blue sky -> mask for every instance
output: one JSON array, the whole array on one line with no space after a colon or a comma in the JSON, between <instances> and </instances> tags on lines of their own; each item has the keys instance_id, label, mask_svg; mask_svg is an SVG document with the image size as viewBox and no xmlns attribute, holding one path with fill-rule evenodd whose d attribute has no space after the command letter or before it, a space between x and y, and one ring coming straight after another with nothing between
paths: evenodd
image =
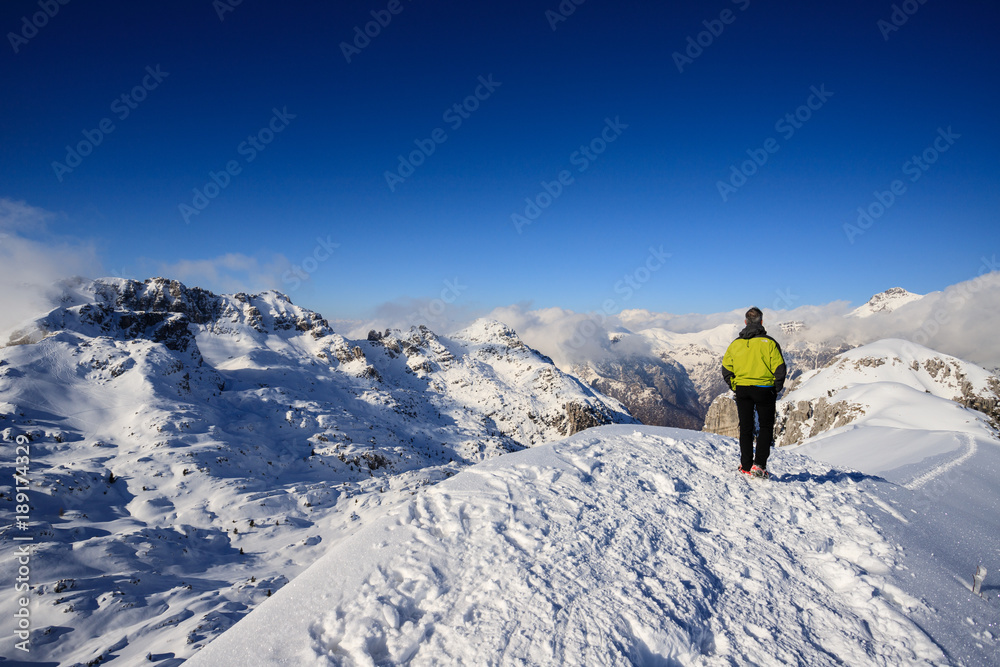
<instances>
[{"instance_id":1,"label":"blue sky","mask_svg":"<svg viewBox=\"0 0 1000 667\"><path fill-rule=\"evenodd\" d=\"M484 310L516 303L586 312L609 308L712 313L758 304L791 307L843 299L857 303L892 285L926 293L971 278L998 249L1000 143L997 122L1000 10L994 2L760 2L756 0L669 3L548 1L491 3L369 2L71 2L10 0L1 9L4 95L0 99L0 197L28 208L39 224L5 223L7 237L61 249L48 255L57 274L76 247L93 271L140 279L163 274L218 291L278 289L332 319L366 317L385 305L417 303L443 297L449 307ZM859 206L871 215L858 226Z\"/></svg>"}]
</instances>

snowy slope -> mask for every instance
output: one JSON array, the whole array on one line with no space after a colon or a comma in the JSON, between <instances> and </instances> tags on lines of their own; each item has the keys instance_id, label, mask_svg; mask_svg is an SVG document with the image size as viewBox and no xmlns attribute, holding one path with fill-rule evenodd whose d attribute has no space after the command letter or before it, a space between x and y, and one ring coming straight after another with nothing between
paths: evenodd
<instances>
[{"instance_id":1,"label":"snowy slope","mask_svg":"<svg viewBox=\"0 0 1000 667\"><path fill-rule=\"evenodd\" d=\"M788 451L776 452L783 472L769 484L736 477L734 440L672 428L606 426L554 443L482 463L422 492L384 518L334 545L320 561L193 658L189 665L370 665L374 664L773 665L987 665L998 654L997 602L973 597L957 578L896 535L890 535L879 524L899 521L913 493L878 478L839 471ZM997 530L996 516L989 526L962 525L979 534ZM922 599L930 593L942 606L933 607Z\"/></svg>"},{"instance_id":2,"label":"snowy slope","mask_svg":"<svg viewBox=\"0 0 1000 667\"><path fill-rule=\"evenodd\" d=\"M975 365L901 339L886 339L842 353L826 368L809 373L779 404L778 442L784 445L804 443L801 451L838 465L850 466L883 476L898 467L918 463L926 458L968 448L970 442L996 440L996 428L1000 423L1000 381L989 372ZM851 431L865 428L866 438L855 437Z\"/></svg>"},{"instance_id":3,"label":"snowy slope","mask_svg":"<svg viewBox=\"0 0 1000 667\"><path fill-rule=\"evenodd\" d=\"M892 518L882 523L888 537L905 546L908 571L914 588L935 613L922 627L935 634L940 645L948 644L950 664L996 665L1000 602L997 598L997 571L1000 567L1000 444L996 429L1000 415L1000 384L994 375L975 365L899 339L888 339L845 352L828 367L812 373L779 404L781 440L805 440L791 450L831 464L875 474L893 483L882 501ZM968 614L968 581L979 564L990 572L983 592L992 599L984 617ZM976 629L980 618L986 618L985 627Z\"/></svg>"},{"instance_id":4,"label":"snowy slope","mask_svg":"<svg viewBox=\"0 0 1000 667\"><path fill-rule=\"evenodd\" d=\"M622 407L565 374L500 324L481 320L453 337L439 337L425 328L377 333L356 342L334 333L323 318L274 292L221 296L163 279L141 282L111 279L68 285L61 305L18 334L19 344L0 348L0 454L5 472L13 467L17 436L31 439L30 533L37 545L32 570L32 658L68 664L117 657L132 664L151 653L160 662L185 658L313 562L335 537L353 531L423 486L445 479L467 465L577 432L597 424L632 421ZM0 574L13 582L14 488L9 473L0 484ZM0 599L0 617L14 613L14 595Z\"/></svg>"}]
</instances>

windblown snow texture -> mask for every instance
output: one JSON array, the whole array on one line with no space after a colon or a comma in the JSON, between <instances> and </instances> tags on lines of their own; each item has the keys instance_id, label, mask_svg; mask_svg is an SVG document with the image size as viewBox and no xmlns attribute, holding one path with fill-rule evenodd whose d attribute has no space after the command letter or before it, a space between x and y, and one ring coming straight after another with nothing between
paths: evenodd
<instances>
[{"instance_id":1,"label":"windblown snow texture","mask_svg":"<svg viewBox=\"0 0 1000 667\"><path fill-rule=\"evenodd\" d=\"M900 547L886 539L867 507L867 498L889 483L857 473L840 472L796 454L780 456L781 473L770 483L737 478L733 440L673 429L614 427L596 428L563 441L482 463L418 495L390 515L340 543L310 569L189 662L193 665L551 664L668 665L772 664L853 665L948 664L948 657L919 624L932 610L896 581L904 558Z\"/></svg>"}]
</instances>

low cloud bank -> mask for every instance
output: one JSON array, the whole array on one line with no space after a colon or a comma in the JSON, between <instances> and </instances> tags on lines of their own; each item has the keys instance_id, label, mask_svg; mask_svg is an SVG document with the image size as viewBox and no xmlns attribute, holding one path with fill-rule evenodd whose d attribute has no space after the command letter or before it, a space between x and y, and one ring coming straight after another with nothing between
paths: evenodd
<instances>
[{"instance_id":1,"label":"low cloud bank","mask_svg":"<svg viewBox=\"0 0 1000 667\"><path fill-rule=\"evenodd\" d=\"M765 309L765 326L782 344L860 345L886 338L901 338L975 363L991 370L1000 368L1000 271L992 270L996 262L984 260L980 275L892 310L865 318L850 316L855 307L845 300L784 310ZM422 323L438 334L454 333L479 317L498 320L515 330L525 343L550 357L565 371L577 364L651 354L649 342L636 335L612 344L612 335L658 328L677 333L697 333L725 325L742 326L745 308L715 314L670 314L632 308L613 315L577 312L557 307L532 309L529 302L500 307L485 313L468 306L445 304L439 299L407 299L381 305L371 319L343 322L342 333L353 338L365 337L370 329L403 329ZM800 321L806 325L792 337L782 334L778 323Z\"/></svg>"},{"instance_id":2,"label":"low cloud bank","mask_svg":"<svg viewBox=\"0 0 1000 667\"><path fill-rule=\"evenodd\" d=\"M151 276L159 276L178 281L189 287L200 287L218 294L231 294L240 292L257 293L272 289L285 293L294 300L300 296L299 290L291 287L299 287L303 293L311 292L311 285L303 284L301 280L290 281L288 271L290 263L282 254L275 254L265 260L240 253L227 253L213 258L195 260L183 259L176 262L165 262L146 259L138 259L141 270Z\"/></svg>"},{"instance_id":3,"label":"low cloud bank","mask_svg":"<svg viewBox=\"0 0 1000 667\"><path fill-rule=\"evenodd\" d=\"M991 369L1000 369L1000 273L993 269L997 262L984 260L980 275L887 312L864 318L850 316L853 306L844 300L818 306L803 306L788 310L765 309L765 322L771 334L782 341L783 336L776 324L799 320L807 326L796 334L796 340L808 343L860 345L887 338L901 338ZM726 324L742 324L744 308L723 313L678 315L633 309L608 317L555 308L532 310L522 304L495 309L487 315L514 328L526 343L551 357L560 367L569 368L575 363L643 353L642 343L635 339L625 344L610 345L609 336L615 332L661 329L678 333L701 332Z\"/></svg>"},{"instance_id":4,"label":"low cloud bank","mask_svg":"<svg viewBox=\"0 0 1000 667\"><path fill-rule=\"evenodd\" d=\"M953 285L940 292L933 292L916 301L904 305L889 313L878 313L868 318L838 317L801 318L809 325L802 336L813 342L843 341L852 344L862 344L885 338L899 338L909 340L940 352L950 354L990 369L1000 369L1000 271L985 271L976 278ZM993 265L984 263L987 268Z\"/></svg>"},{"instance_id":5,"label":"low cloud bank","mask_svg":"<svg viewBox=\"0 0 1000 667\"><path fill-rule=\"evenodd\" d=\"M483 315L482 310L474 305L458 303L446 292L443 296L435 298L403 298L383 303L376 307L370 317L357 320L331 320L331 325L341 334L351 339L365 338L370 330L382 331L389 329L397 329L405 332L415 326L425 326L436 334L445 335L456 332L465 327Z\"/></svg>"}]
</instances>

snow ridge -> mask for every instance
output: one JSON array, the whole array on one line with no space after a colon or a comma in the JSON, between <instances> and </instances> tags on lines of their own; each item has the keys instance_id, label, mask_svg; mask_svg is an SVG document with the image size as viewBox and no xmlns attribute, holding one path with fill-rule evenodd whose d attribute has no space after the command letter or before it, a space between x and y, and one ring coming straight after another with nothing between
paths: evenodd
<instances>
[{"instance_id":1,"label":"snow ridge","mask_svg":"<svg viewBox=\"0 0 1000 667\"><path fill-rule=\"evenodd\" d=\"M389 516L339 544L300 577L193 658L190 665L370 664L685 664L927 665L946 662L946 656L909 616L928 609L889 580L901 556L864 509L866 495L887 483L863 475L837 472L799 455L781 455L781 476L769 484L736 477L734 445L730 439L675 429L606 426L551 444L485 462L420 493Z\"/></svg>"},{"instance_id":2,"label":"snow ridge","mask_svg":"<svg viewBox=\"0 0 1000 667\"><path fill-rule=\"evenodd\" d=\"M959 449L971 438L996 441L997 428L1000 423L1000 380L981 367L900 339L886 339L847 351L834 359L826 368L805 374L778 404L777 440L780 445L804 445L809 452L838 465L853 465L862 454L870 463L869 471L884 474L897 467ZM862 426L882 431L877 462L865 448L869 445L850 433ZM954 432L952 438L924 437L931 432Z\"/></svg>"}]
</instances>

